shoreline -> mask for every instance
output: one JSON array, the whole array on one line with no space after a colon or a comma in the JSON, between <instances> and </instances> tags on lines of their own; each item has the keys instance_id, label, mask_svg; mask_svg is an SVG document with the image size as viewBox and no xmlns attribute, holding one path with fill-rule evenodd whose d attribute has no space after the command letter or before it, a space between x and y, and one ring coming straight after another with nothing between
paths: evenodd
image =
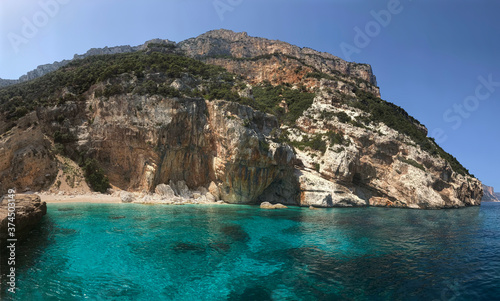
<instances>
[{"instance_id":1,"label":"shoreline","mask_svg":"<svg viewBox=\"0 0 500 301\"><path fill-rule=\"evenodd\" d=\"M122 203L120 197L111 195L101 194L94 194L72 195L54 195L38 194L40 197L42 202L46 202L47 204L56 203L95 203L99 204L118 203Z\"/></svg>"},{"instance_id":2,"label":"shoreline","mask_svg":"<svg viewBox=\"0 0 500 301\"><path fill-rule=\"evenodd\" d=\"M123 203L121 197L115 194L112 195L108 194L92 193L94 194L84 194L64 195L40 193L33 193L39 196L42 202L46 202L47 204L68 203L81 203L104 204L114 204ZM436 210L457 209L461 209L471 207L480 207L480 205L475 206L467 206L456 208L408 208L394 207L391 209L404 209L427 210ZM193 204L201 204L197 203L188 202L177 204L158 202L144 202L146 203L136 202L139 204L166 204L170 205ZM389 208L383 206L362 206L365 207L370 207ZM207 203L210 204L219 205L227 203L214 202L216 203ZM338 208L362 208L360 207L335 207ZM500 203L500 202L489 202L485 201L484 203ZM320 209L321 207L316 208Z\"/></svg>"}]
</instances>

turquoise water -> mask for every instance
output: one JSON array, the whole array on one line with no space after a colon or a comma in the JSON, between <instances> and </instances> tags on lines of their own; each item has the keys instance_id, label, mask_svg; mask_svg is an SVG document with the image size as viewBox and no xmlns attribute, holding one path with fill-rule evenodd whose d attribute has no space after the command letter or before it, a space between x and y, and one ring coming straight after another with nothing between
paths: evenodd
<instances>
[{"instance_id":1,"label":"turquoise water","mask_svg":"<svg viewBox=\"0 0 500 301\"><path fill-rule=\"evenodd\" d=\"M15 300L299 300L500 300L500 204L486 203L480 207L457 210L424 211L376 208L311 210L302 207L283 210L264 210L250 206L153 206L129 204L49 204L47 215L28 240L19 245L17 252L18 288ZM2 299L10 300L12 295L2 291Z\"/></svg>"}]
</instances>

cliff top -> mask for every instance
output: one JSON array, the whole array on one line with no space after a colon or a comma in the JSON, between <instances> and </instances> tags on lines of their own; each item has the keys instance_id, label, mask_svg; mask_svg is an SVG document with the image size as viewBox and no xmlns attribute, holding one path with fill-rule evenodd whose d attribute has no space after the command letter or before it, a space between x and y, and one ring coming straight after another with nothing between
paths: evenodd
<instances>
[{"instance_id":1,"label":"cliff top","mask_svg":"<svg viewBox=\"0 0 500 301\"><path fill-rule=\"evenodd\" d=\"M92 48L82 55L75 54L73 59L46 64L41 65L16 80L12 79L0 79L0 88L22 82L29 81L56 70L66 65L71 61L97 55L113 54L134 52L146 49L149 44L166 44L175 45L181 48L189 56L199 58L210 56L233 56L237 58L248 58L277 53L294 56L303 59L308 56L316 56L322 60L330 61L334 68L340 68L348 71L350 76L358 77L368 81L375 86L377 85L375 77L372 72L371 66L367 64L363 64L347 62L329 53L317 51L307 47L301 48L285 42L257 37L251 37L245 32L236 32L225 29L218 29L209 31L196 37L190 38L180 42L176 43L167 39L154 39L147 41L142 45L134 46L127 45L99 48ZM369 74L364 76L354 71L357 68L361 68ZM352 73L350 69L354 69Z\"/></svg>"}]
</instances>

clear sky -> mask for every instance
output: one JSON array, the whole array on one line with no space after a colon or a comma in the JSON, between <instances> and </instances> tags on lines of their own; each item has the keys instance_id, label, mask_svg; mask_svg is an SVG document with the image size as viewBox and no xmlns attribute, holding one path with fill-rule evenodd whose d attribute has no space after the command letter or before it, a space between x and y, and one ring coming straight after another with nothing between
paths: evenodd
<instances>
[{"instance_id":1,"label":"clear sky","mask_svg":"<svg viewBox=\"0 0 500 301\"><path fill-rule=\"evenodd\" d=\"M492 0L312 0L117 0L1 0L0 5L0 78L17 78L38 65L71 58L76 53L81 54L94 47L141 44L152 38L162 38L178 42L213 29L225 28L237 31L247 31L249 35L281 40L297 45L331 53L344 59L371 64L381 89L382 98L402 107L428 127L430 132L445 150L452 154L483 182L500 190L499 170L500 126L498 119L500 108L500 1Z\"/></svg>"}]
</instances>

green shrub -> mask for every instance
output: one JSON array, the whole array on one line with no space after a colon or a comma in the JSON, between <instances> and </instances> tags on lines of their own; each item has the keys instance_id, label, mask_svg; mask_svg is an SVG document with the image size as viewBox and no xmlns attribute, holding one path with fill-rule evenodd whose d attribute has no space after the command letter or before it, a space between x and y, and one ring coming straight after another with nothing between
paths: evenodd
<instances>
[{"instance_id":1,"label":"green shrub","mask_svg":"<svg viewBox=\"0 0 500 301\"><path fill-rule=\"evenodd\" d=\"M157 94L162 96L169 97L180 97L181 95L180 91L168 85L164 84L163 84L159 86L157 90Z\"/></svg>"},{"instance_id":2,"label":"green shrub","mask_svg":"<svg viewBox=\"0 0 500 301\"><path fill-rule=\"evenodd\" d=\"M27 108L25 106L21 106L16 108L14 114L16 118L20 118L24 116L29 112Z\"/></svg>"},{"instance_id":3,"label":"green shrub","mask_svg":"<svg viewBox=\"0 0 500 301\"><path fill-rule=\"evenodd\" d=\"M54 152L58 154L64 154L64 146L60 143L55 143L53 149Z\"/></svg>"},{"instance_id":4,"label":"green shrub","mask_svg":"<svg viewBox=\"0 0 500 301\"><path fill-rule=\"evenodd\" d=\"M322 139L322 135L314 135L313 138L306 142L311 148L315 150L320 151L323 153L326 151L326 142Z\"/></svg>"},{"instance_id":5,"label":"green shrub","mask_svg":"<svg viewBox=\"0 0 500 301\"><path fill-rule=\"evenodd\" d=\"M300 150L304 150L307 146L313 150L319 151L323 153L326 151L327 147L326 143L323 139L323 135L321 134L316 134L311 137L305 136L304 135L302 141L292 141L288 143L292 145L293 146L299 148Z\"/></svg>"},{"instance_id":6,"label":"green shrub","mask_svg":"<svg viewBox=\"0 0 500 301\"><path fill-rule=\"evenodd\" d=\"M326 134L326 135L329 140L331 145L340 144L344 144L345 141L343 135L332 131L328 131Z\"/></svg>"},{"instance_id":7,"label":"green shrub","mask_svg":"<svg viewBox=\"0 0 500 301\"><path fill-rule=\"evenodd\" d=\"M398 156L398 160L407 164L411 165L424 171L425 171L425 167L421 164L412 159L408 159Z\"/></svg>"},{"instance_id":8,"label":"green shrub","mask_svg":"<svg viewBox=\"0 0 500 301\"><path fill-rule=\"evenodd\" d=\"M89 185L93 190L98 192L105 193L110 186L109 181L103 170L95 159L86 159L83 165L84 175L86 180Z\"/></svg>"},{"instance_id":9,"label":"green shrub","mask_svg":"<svg viewBox=\"0 0 500 301\"><path fill-rule=\"evenodd\" d=\"M57 143L63 144L65 143L69 143L74 141L78 139L72 134L70 133L62 133L59 131L55 131L54 134L54 142Z\"/></svg>"},{"instance_id":10,"label":"green shrub","mask_svg":"<svg viewBox=\"0 0 500 301\"><path fill-rule=\"evenodd\" d=\"M347 114L344 112L339 112L334 115L337 116L340 122L345 123L350 123L352 122L352 118Z\"/></svg>"},{"instance_id":11,"label":"green shrub","mask_svg":"<svg viewBox=\"0 0 500 301\"><path fill-rule=\"evenodd\" d=\"M259 146L261 150L265 153L268 153L270 149L270 145L267 141L263 140L260 140L259 142Z\"/></svg>"},{"instance_id":12,"label":"green shrub","mask_svg":"<svg viewBox=\"0 0 500 301\"><path fill-rule=\"evenodd\" d=\"M264 84L254 87L253 90L254 101L247 99L240 99L241 103L249 105L257 110L275 115L281 123L292 124L310 107L316 94L299 89L295 90L283 85L273 86L268 83L264 83ZM280 106L283 100L288 107L288 113Z\"/></svg>"},{"instance_id":13,"label":"green shrub","mask_svg":"<svg viewBox=\"0 0 500 301\"><path fill-rule=\"evenodd\" d=\"M229 101L237 101L241 100L237 92L233 90L233 87L234 83L228 82L215 82L210 85L208 90L209 90L207 94L204 95L206 99L211 100L217 99L221 99Z\"/></svg>"},{"instance_id":14,"label":"green shrub","mask_svg":"<svg viewBox=\"0 0 500 301\"><path fill-rule=\"evenodd\" d=\"M106 85L103 91L102 95L106 97L122 94L124 91L123 87L119 84L114 84L112 85Z\"/></svg>"}]
</instances>

